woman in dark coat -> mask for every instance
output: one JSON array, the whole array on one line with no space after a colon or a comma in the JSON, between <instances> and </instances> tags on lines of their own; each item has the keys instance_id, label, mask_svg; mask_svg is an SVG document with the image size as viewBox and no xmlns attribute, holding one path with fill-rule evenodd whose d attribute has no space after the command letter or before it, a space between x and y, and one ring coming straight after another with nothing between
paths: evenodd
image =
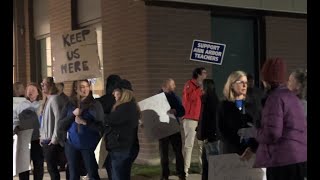
<instances>
[{"instance_id":1,"label":"woman in dark coat","mask_svg":"<svg viewBox=\"0 0 320 180\"><path fill-rule=\"evenodd\" d=\"M130 82L126 80L121 80L117 86L113 93L115 97L116 102L112 109L110 114L105 114L104 123L106 127L105 132L106 148L109 152L106 164L107 171L111 172L112 180L130 180L131 168L134 161L138 155L139 151L138 130L139 121L141 114L140 109L135 100L132 88Z\"/></svg>"},{"instance_id":2,"label":"woman in dark coat","mask_svg":"<svg viewBox=\"0 0 320 180\"><path fill-rule=\"evenodd\" d=\"M215 155L219 154L218 140L216 132L216 112L219 102L217 95L216 96L214 81L211 79L205 79L203 82L203 87L204 93L201 98L202 104L201 108L202 107L201 111L200 120L198 124L197 131L197 139L202 141L204 142L203 146L202 157L202 169L203 167L202 176L202 180L208 180L208 161L207 157L210 155Z\"/></svg>"},{"instance_id":3,"label":"woman in dark coat","mask_svg":"<svg viewBox=\"0 0 320 180\"><path fill-rule=\"evenodd\" d=\"M256 124L260 121L260 117L261 111L258 107L254 102L246 101L247 84L247 80L246 73L242 71L235 71L230 74L224 87L223 93L226 98L220 104L218 111L218 115L217 124L218 131L221 141L221 154L236 153L242 155L247 148L251 148L254 152L258 145L254 138L245 138L238 135L239 129L248 127L252 126Z\"/></svg>"}]
</instances>

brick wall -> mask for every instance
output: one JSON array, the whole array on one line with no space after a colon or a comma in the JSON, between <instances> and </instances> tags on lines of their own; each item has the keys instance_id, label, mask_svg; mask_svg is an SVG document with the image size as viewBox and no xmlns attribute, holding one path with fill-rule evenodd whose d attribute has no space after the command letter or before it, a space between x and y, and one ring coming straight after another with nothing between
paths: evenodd
<instances>
[{"instance_id":1,"label":"brick wall","mask_svg":"<svg viewBox=\"0 0 320 180\"><path fill-rule=\"evenodd\" d=\"M26 23L25 22L25 16L28 14L24 11L26 10L28 6L28 2L27 0L21 1L15 0L17 1L14 1L15 8L13 13L15 14L15 32L16 44L15 42L16 50L15 48L16 56L16 76L15 80L24 83L26 86L27 80L26 74L27 76L26 67L26 52L25 43L27 31L26 30L28 27Z\"/></svg>"},{"instance_id":2,"label":"brick wall","mask_svg":"<svg viewBox=\"0 0 320 180\"><path fill-rule=\"evenodd\" d=\"M55 55L56 47L56 39L58 35L67 31L71 31L72 29L71 4L71 0L49 0L49 9L50 29L52 57L56 56ZM65 86L64 91L67 95L70 95L72 82L64 82Z\"/></svg>"},{"instance_id":3,"label":"brick wall","mask_svg":"<svg viewBox=\"0 0 320 180\"><path fill-rule=\"evenodd\" d=\"M191 78L193 69L202 66L206 68L208 72L208 77L211 77L212 69L212 65L193 61L190 61L190 53L193 40L196 39L211 41L211 20L210 11L194 10L164 7L152 6L147 6L147 49L148 69L150 89L151 93L156 93L161 87L162 81L167 78L173 78L177 84L176 93L181 97L182 92L185 82ZM153 151L156 156L158 153L158 143L155 141L152 146L150 145L144 149L152 152ZM193 161L198 161L197 157L198 153L197 149L198 145L195 141L193 153Z\"/></svg>"},{"instance_id":4,"label":"brick wall","mask_svg":"<svg viewBox=\"0 0 320 180\"><path fill-rule=\"evenodd\" d=\"M131 81L137 100L139 101L149 96L150 92L147 70L146 37L146 8L143 1L124 0L120 1L109 0L105 0L101 1L103 44L103 56L104 76L107 77L111 74L116 74ZM139 136L141 149L136 162L143 163L155 164L154 159L148 147L153 145L146 143L140 130L139 131Z\"/></svg>"},{"instance_id":5,"label":"brick wall","mask_svg":"<svg viewBox=\"0 0 320 180\"><path fill-rule=\"evenodd\" d=\"M32 13L33 9L32 4L30 1L31 0L24 0L24 5L25 23L25 65L23 68L19 68L25 70L23 75L25 76L25 80L26 82L30 82L31 80L31 70L30 66L31 54L31 43L33 36L33 30L32 32L33 27L30 27L34 25L29 22L30 18L32 18Z\"/></svg>"},{"instance_id":6,"label":"brick wall","mask_svg":"<svg viewBox=\"0 0 320 180\"><path fill-rule=\"evenodd\" d=\"M201 66L205 66L208 70L210 76L212 66L207 64L193 62L189 60L192 40L195 39L211 40L210 12L159 7L151 6L146 6L142 1L117 1L107 0L102 2L102 18L104 71L105 77L113 73L119 74L121 77L129 79L132 83L138 101L155 94L160 88L162 81L167 78L171 77L175 79L177 87L177 93L181 95L183 86L186 81L191 78L192 70L196 67ZM148 141L139 130L140 150L136 163L159 164L158 141ZM190 22L195 22L199 23L197 27Z\"/></svg>"},{"instance_id":7,"label":"brick wall","mask_svg":"<svg viewBox=\"0 0 320 180\"><path fill-rule=\"evenodd\" d=\"M123 78L126 78L130 80L134 88L136 97L138 101L146 97L148 93L148 85L146 82L147 78L146 71L147 60L146 59L145 14L145 8L144 3L140 1L124 0L121 1L105 0L101 2L103 41L103 56L104 76L106 77L114 73L119 75Z\"/></svg>"},{"instance_id":8,"label":"brick wall","mask_svg":"<svg viewBox=\"0 0 320 180\"><path fill-rule=\"evenodd\" d=\"M277 17L267 16L266 19L266 52L267 58L276 56L284 58L286 60L288 67L288 74L292 71L297 68L307 68L307 19L299 19L291 18Z\"/></svg>"}]
</instances>

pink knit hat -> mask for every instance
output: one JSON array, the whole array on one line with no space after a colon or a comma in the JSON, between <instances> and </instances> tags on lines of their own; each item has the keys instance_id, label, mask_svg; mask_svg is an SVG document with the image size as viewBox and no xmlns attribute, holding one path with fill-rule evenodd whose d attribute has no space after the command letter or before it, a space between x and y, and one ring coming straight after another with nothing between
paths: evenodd
<instances>
[{"instance_id":1,"label":"pink knit hat","mask_svg":"<svg viewBox=\"0 0 320 180\"><path fill-rule=\"evenodd\" d=\"M269 58L264 64L261 71L262 75L262 80L263 80L269 83L283 83L287 81L287 69L286 64L283 59L279 58Z\"/></svg>"}]
</instances>

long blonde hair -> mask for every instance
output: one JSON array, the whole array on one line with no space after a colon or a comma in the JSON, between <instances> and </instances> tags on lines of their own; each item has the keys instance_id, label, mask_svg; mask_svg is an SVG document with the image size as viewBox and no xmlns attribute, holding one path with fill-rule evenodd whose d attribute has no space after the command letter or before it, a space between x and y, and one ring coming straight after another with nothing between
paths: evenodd
<instances>
[{"instance_id":1,"label":"long blonde hair","mask_svg":"<svg viewBox=\"0 0 320 180\"><path fill-rule=\"evenodd\" d=\"M246 76L246 73L242 71L235 71L231 73L228 78L227 81L224 86L223 93L225 98L229 101L235 101L235 97L236 98L234 90L232 89L232 85L243 76Z\"/></svg>"},{"instance_id":2,"label":"long blonde hair","mask_svg":"<svg viewBox=\"0 0 320 180\"><path fill-rule=\"evenodd\" d=\"M121 95L120 99L117 101L116 102L113 107L112 110L113 112L119 105L129 102L134 101L135 105L136 103L138 114L139 112L139 116L141 116L141 112L140 108L136 102L133 92L133 91L125 89L116 89L113 91L119 91Z\"/></svg>"}]
</instances>

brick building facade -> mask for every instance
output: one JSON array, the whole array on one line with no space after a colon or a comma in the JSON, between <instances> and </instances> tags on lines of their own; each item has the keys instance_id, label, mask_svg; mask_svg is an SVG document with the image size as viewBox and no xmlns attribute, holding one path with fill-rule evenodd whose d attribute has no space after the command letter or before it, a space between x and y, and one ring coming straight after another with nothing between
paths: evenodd
<instances>
[{"instance_id":1,"label":"brick building facade","mask_svg":"<svg viewBox=\"0 0 320 180\"><path fill-rule=\"evenodd\" d=\"M144 1L134 0L90 0L91 4L84 0L14 0L14 66L14 81L20 81L24 83L32 81L40 82L42 78L50 73L50 62L47 62L47 67L43 66L43 57L50 58L54 56L56 49L56 36L64 32L90 26L99 27L98 32L99 55L103 65L102 77L98 79L98 83L93 92L103 96L104 88L104 79L109 75L115 73L131 81L138 101L155 94L160 88L161 82L166 78L172 77L176 82L178 95L181 95L184 83L191 78L192 71L195 67L204 66L208 72L208 77L220 78L223 82L228 77L215 77L215 66L189 60L192 41L198 39L209 41L215 41L215 28L212 19L216 16L226 18L250 18L254 19L254 43L254 56L252 61L253 67L252 71L259 81L259 67L266 58L273 56L280 56L287 60L289 71L299 67L307 67L307 22L306 13L297 13L250 10L240 8L220 7L208 5L198 5L170 2ZM139 133L140 145L141 147L137 162L142 163L155 164L159 163L158 145L157 141L149 142L140 131ZM45 48L47 53L44 57L41 50L43 39L47 39L49 43ZM69 95L71 82L65 82L65 92ZM80 6L88 6L89 11L83 11ZM90 16L90 7L94 11L95 15ZM228 71L237 69L228 68ZM96 12L93 8L99 8ZM42 68L47 68L45 72Z\"/></svg>"}]
</instances>

